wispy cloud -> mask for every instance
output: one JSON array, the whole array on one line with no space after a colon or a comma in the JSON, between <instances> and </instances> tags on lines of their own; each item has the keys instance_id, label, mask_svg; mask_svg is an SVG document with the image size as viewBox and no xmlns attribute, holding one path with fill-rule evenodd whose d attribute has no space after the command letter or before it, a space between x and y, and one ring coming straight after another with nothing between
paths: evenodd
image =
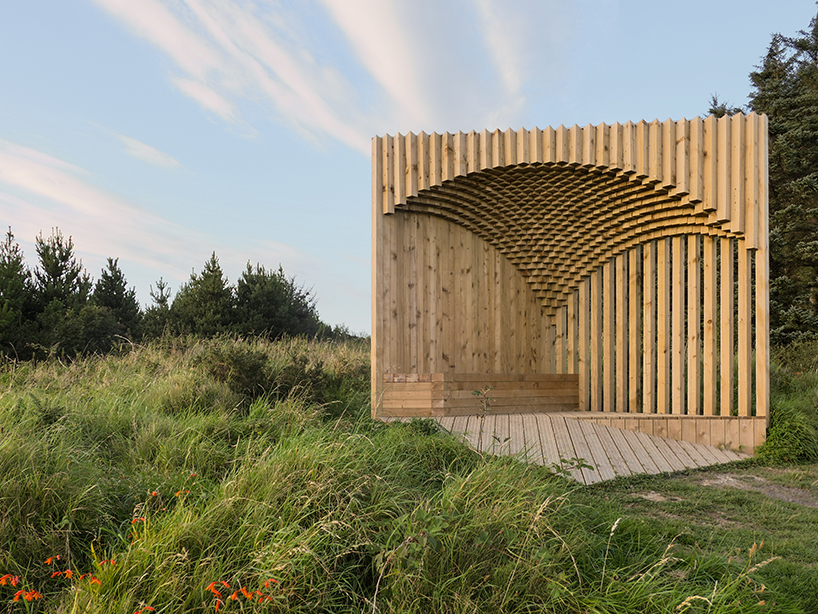
<instances>
[{"instance_id":1,"label":"wispy cloud","mask_svg":"<svg viewBox=\"0 0 818 614\"><path fill-rule=\"evenodd\" d=\"M531 65L559 64L553 50L573 6L554 0L459 0L449 3L426 0L304 0L295 8L286 3L245 0L93 0L172 59L171 82L206 111L232 124L249 126L245 117L249 104L269 107L271 116L313 140L333 138L365 154L369 152L369 137L384 130L451 130L487 127L488 120L515 126L526 105L526 89Z\"/></svg>"},{"instance_id":2,"label":"wispy cloud","mask_svg":"<svg viewBox=\"0 0 818 614\"><path fill-rule=\"evenodd\" d=\"M304 43L290 34L301 29L299 25L287 23L294 17L275 5L260 6L251 2L196 0L169 1L145 0L136 3L125 0L94 0L101 6L168 55L176 66L176 72L170 78L179 90L194 100L204 109L229 122L238 123L244 122L238 109L249 100L272 106L277 117L288 122L297 130L314 138L327 135L363 152L368 150L369 135L357 92L333 66L318 64Z\"/></svg>"},{"instance_id":3,"label":"wispy cloud","mask_svg":"<svg viewBox=\"0 0 818 614\"><path fill-rule=\"evenodd\" d=\"M40 151L0 139L0 222L5 224L14 219L13 232L22 243L28 243L42 231L47 235L51 227L58 227L73 238L78 253L86 256L92 273L109 257L120 257L123 262L139 265L168 280L180 283L187 279L192 269L200 265L215 248L226 271L238 272L243 269L250 253L257 254L262 262L283 263L288 270L296 272L322 268L322 262L294 247L267 239L245 243L239 248L221 244L218 238L168 221L94 185L92 174L80 167ZM142 300L147 299L147 280L140 293ZM47 220L48 227L42 228L42 220ZM172 160L168 155L148 148Z\"/></svg>"},{"instance_id":4,"label":"wispy cloud","mask_svg":"<svg viewBox=\"0 0 818 614\"><path fill-rule=\"evenodd\" d=\"M126 146L125 153L133 157L153 165L171 169L182 166L178 160L166 153L156 148L134 138L123 135L116 134L116 137Z\"/></svg>"}]
</instances>

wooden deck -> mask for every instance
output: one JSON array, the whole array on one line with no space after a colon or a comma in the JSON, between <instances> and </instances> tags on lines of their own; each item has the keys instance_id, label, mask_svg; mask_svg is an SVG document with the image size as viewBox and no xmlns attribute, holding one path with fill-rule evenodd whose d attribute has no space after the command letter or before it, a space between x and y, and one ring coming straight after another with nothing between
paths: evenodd
<instances>
[{"instance_id":1,"label":"wooden deck","mask_svg":"<svg viewBox=\"0 0 818 614\"><path fill-rule=\"evenodd\" d=\"M706 445L683 442L652 435L595 424L589 421L576 419L569 413L490 414L485 415L457 416L431 418L452 434L463 437L470 446L480 452L498 455L519 455L531 463L558 466L568 460L569 474L580 483L590 484L629 475L673 472L719 464L745 459L747 455ZM594 469L570 467L570 459L582 459ZM408 421L412 418L404 417L390 419Z\"/></svg>"}]
</instances>

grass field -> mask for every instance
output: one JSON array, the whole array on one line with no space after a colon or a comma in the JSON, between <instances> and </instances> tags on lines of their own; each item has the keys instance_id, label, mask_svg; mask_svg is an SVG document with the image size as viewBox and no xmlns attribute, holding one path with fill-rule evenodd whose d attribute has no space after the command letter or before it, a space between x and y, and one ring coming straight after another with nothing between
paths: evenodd
<instances>
[{"instance_id":1,"label":"grass field","mask_svg":"<svg viewBox=\"0 0 818 614\"><path fill-rule=\"evenodd\" d=\"M0 611L39 612L463 612L818 612L818 472L815 429L817 380L816 347L792 348L775 356L771 440L755 461L670 476L629 478L585 487L516 460L479 455L425 421L387 425L369 419L369 365L367 344L166 339L146 346L124 346L118 354L75 361L5 365L0 382Z\"/></svg>"}]
</instances>

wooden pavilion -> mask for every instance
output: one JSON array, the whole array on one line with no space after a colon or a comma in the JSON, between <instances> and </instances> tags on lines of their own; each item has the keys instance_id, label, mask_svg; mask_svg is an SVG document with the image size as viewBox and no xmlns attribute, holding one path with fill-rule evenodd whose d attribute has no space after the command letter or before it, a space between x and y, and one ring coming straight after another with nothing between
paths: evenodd
<instances>
[{"instance_id":1,"label":"wooden pavilion","mask_svg":"<svg viewBox=\"0 0 818 614\"><path fill-rule=\"evenodd\" d=\"M738 114L732 116L532 130L382 136L373 138L373 265L372 414L381 418L570 412L567 416L674 440L748 452L764 441L769 415L769 342L767 116Z\"/></svg>"}]
</instances>

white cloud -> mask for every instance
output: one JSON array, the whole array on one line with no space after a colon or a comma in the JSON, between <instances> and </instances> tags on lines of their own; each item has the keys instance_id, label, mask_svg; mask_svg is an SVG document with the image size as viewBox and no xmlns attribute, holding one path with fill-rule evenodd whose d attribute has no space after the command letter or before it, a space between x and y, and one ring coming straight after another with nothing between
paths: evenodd
<instances>
[{"instance_id":1,"label":"white cloud","mask_svg":"<svg viewBox=\"0 0 818 614\"><path fill-rule=\"evenodd\" d=\"M362 64L367 68L372 76L391 97L393 103L400 108L399 112L408 122L421 125L431 121L431 111L423 93L425 89L421 75L422 68L417 61L418 57L417 48L420 42L406 26L407 20L402 17L398 4L395 0L322 0L349 41Z\"/></svg>"},{"instance_id":2,"label":"white cloud","mask_svg":"<svg viewBox=\"0 0 818 614\"><path fill-rule=\"evenodd\" d=\"M120 141L126 145L126 153L131 156L153 165L171 169L180 167L181 165L179 161L162 151L133 138L117 134L116 136Z\"/></svg>"},{"instance_id":3,"label":"white cloud","mask_svg":"<svg viewBox=\"0 0 818 614\"><path fill-rule=\"evenodd\" d=\"M171 82L206 111L232 124L242 124L250 104L268 108L268 117L284 122L311 140L336 139L367 156L371 135L385 131L448 131L517 126L524 116L532 69L545 78L532 86L538 93L551 91L547 75L565 62L557 55L578 9L558 0L456 0L444 3L433 0L304 0L296 4L254 0L93 0L172 59Z\"/></svg>"},{"instance_id":4,"label":"white cloud","mask_svg":"<svg viewBox=\"0 0 818 614\"><path fill-rule=\"evenodd\" d=\"M360 111L358 94L337 70L330 66L316 64L308 49L287 34L287 19L293 18L278 7L247 2L196 0L141 0L137 3L121 0L94 0L100 5L170 57L179 71L170 78L180 91L194 100L204 109L229 122L240 123L239 104L248 101L273 106L276 117L284 119L299 131L314 138L327 135L363 152L369 152L369 131L364 125L365 114Z\"/></svg>"},{"instance_id":5,"label":"white cloud","mask_svg":"<svg viewBox=\"0 0 818 614\"><path fill-rule=\"evenodd\" d=\"M474 0L475 5L479 19L480 28L500 78L505 87L507 93L512 96L519 95L523 81L523 62L521 44L526 38L523 34L524 24L519 22L523 16L518 13L514 19L506 12L502 11L494 0Z\"/></svg>"},{"instance_id":6,"label":"white cloud","mask_svg":"<svg viewBox=\"0 0 818 614\"><path fill-rule=\"evenodd\" d=\"M132 205L123 199L93 185L90 173L77 166L39 151L0 139L0 222L14 220L13 231L18 241L30 249L33 240L41 231L46 235L56 226L73 239L77 254L84 256L89 273L95 274L109 256L121 258L123 271L126 263L139 265L143 277L131 281L141 282L140 299L148 300L148 285L161 275L175 288L189 277L192 268L199 270L210 253L216 250L224 271L234 279L245 267L249 253L257 262L283 264L289 274L326 270L326 263L291 246L267 239L244 242L238 247L226 245L217 237L179 225ZM34 264L30 250L26 256L30 266ZM124 140L144 145L134 139L119 137ZM166 154L150 149L170 159Z\"/></svg>"}]
</instances>

